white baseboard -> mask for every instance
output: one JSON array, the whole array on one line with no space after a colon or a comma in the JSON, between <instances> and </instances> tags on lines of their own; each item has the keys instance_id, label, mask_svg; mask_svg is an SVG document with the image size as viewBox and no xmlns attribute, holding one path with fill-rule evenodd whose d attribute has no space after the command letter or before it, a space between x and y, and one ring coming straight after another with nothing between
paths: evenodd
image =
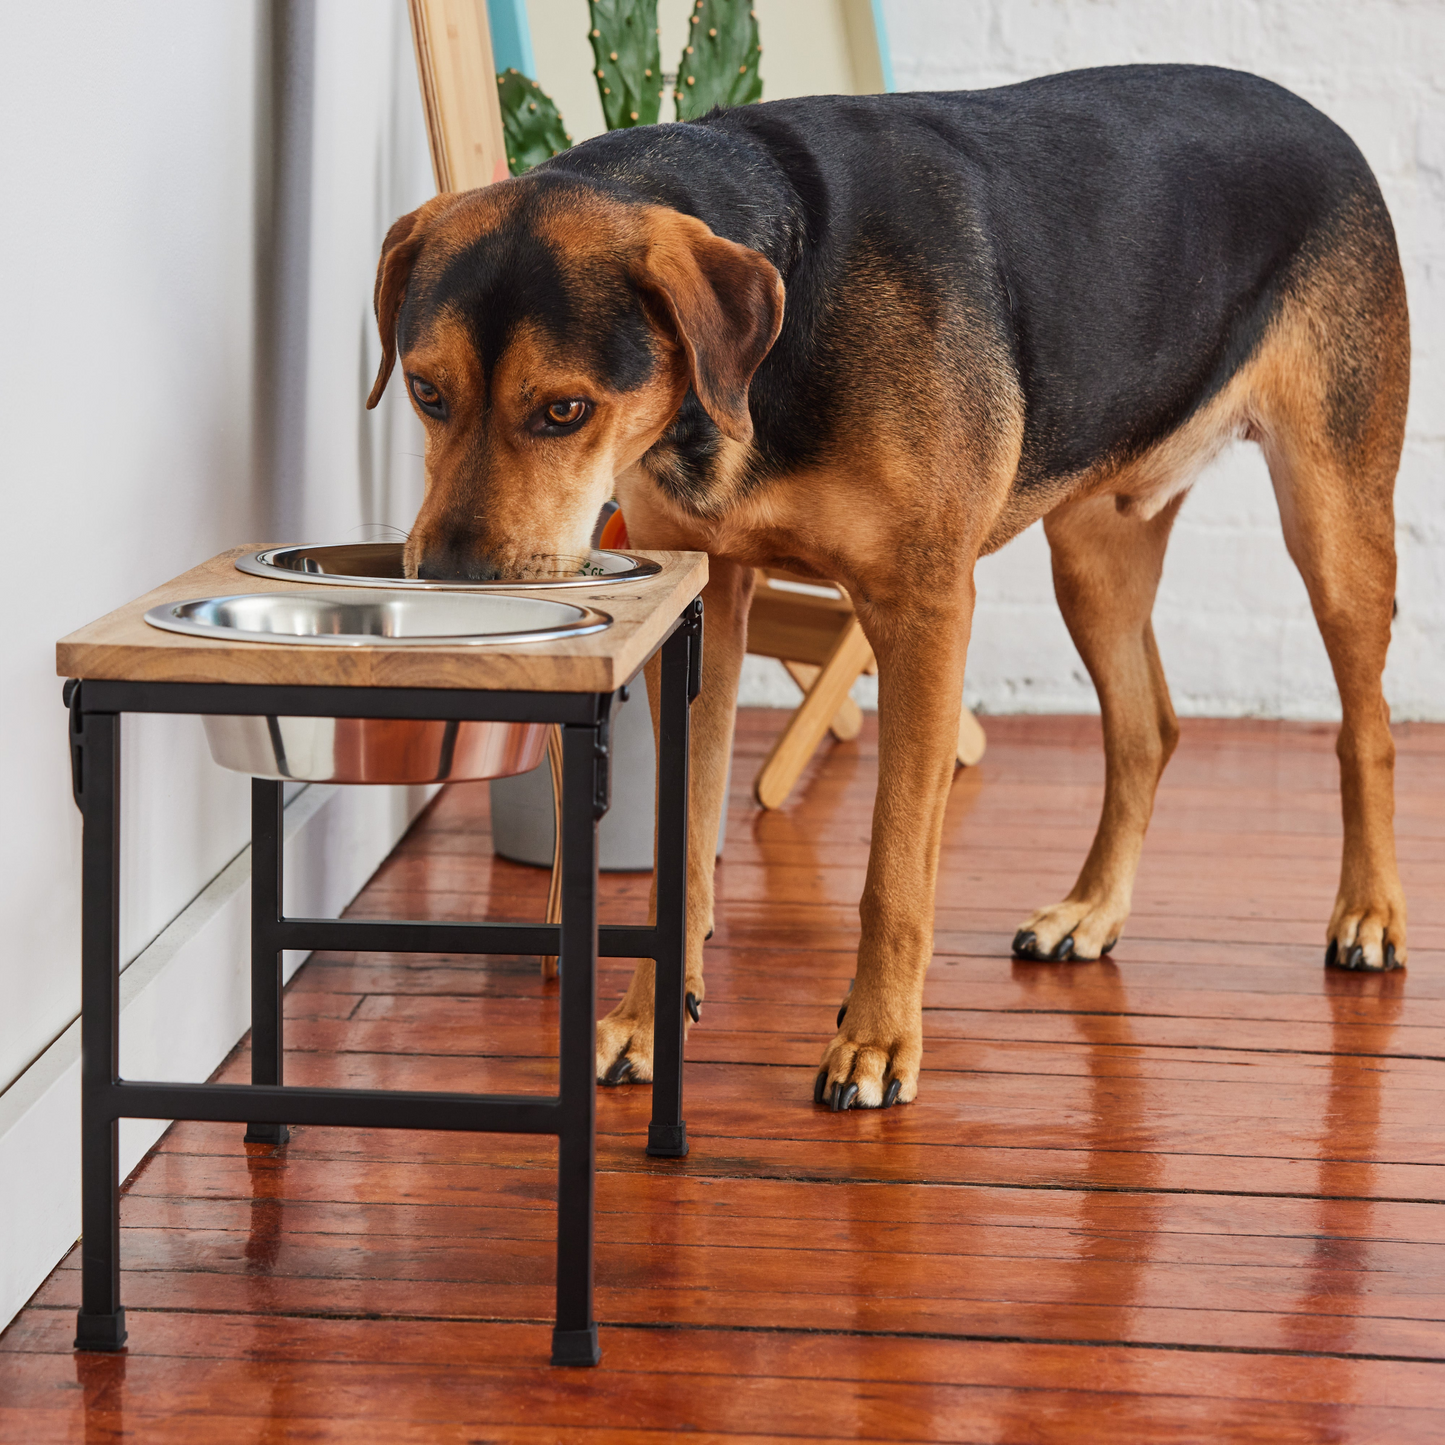
<instances>
[{"instance_id":1,"label":"white baseboard","mask_svg":"<svg viewBox=\"0 0 1445 1445\"><path fill-rule=\"evenodd\" d=\"M247 846L120 975L122 1075L138 1079L204 1081L249 1028L249 906L250 850ZM7 1325L75 1241L80 1227L79 1127L80 1027L78 1019L0 1095L0 1329ZM435 789L312 785L293 799L285 810L287 912L299 915L334 916L356 896ZM126 1120L120 1124L121 1176L128 1174L167 1128L166 1121ZM286 977L290 977L306 955L287 955Z\"/></svg>"}]
</instances>

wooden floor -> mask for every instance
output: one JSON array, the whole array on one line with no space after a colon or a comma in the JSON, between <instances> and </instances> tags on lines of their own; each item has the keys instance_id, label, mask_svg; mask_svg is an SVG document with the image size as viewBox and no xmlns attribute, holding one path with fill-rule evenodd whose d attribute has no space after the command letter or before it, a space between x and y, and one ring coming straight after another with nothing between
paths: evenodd
<instances>
[{"instance_id":1,"label":"wooden floor","mask_svg":"<svg viewBox=\"0 0 1445 1445\"><path fill-rule=\"evenodd\" d=\"M1103 779L1096 721L991 717L985 764L957 778L948 812L920 1101L911 1107L833 1115L810 1104L815 1066L851 974L876 762L876 731L824 753L787 810L759 815L747 790L781 714L744 717L703 1020L688 1044L689 1159L676 1164L645 1159L646 1088L604 1091L599 1103L598 1300L604 1359L595 1373L548 1368L553 1238L552 1144L533 1139L303 1129L284 1152L242 1147L236 1127L176 1125L133 1179L123 1210L130 1353L76 1358L69 1351L79 1279L72 1254L0 1341L0 1437L7 1441L410 1442L791 1438L1006 1442L1445 1441L1445 728L1400 727L1399 836L1412 917L1410 970L1380 977L1324 972L1320 959L1339 858L1332 729L1256 722L1190 722L1161 794L1130 926L1111 962L1013 964L1006 943L1026 911L1065 892L1088 844ZM303 968L288 996L289 1082L532 1089L555 1077L556 998L532 961L327 955ZM356 914L538 917L545 875L491 858L484 786L446 792L374 879ZM646 879L608 878L604 919L641 919ZM608 964L600 992L610 1003L625 975ZM222 1074L245 1077L244 1052Z\"/></svg>"}]
</instances>

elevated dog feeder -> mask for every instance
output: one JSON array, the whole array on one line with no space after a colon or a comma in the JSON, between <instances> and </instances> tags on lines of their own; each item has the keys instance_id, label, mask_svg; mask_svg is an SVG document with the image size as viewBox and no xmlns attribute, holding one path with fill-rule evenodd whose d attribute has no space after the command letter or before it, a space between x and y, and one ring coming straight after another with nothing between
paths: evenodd
<instances>
[{"instance_id":1,"label":"elevated dog feeder","mask_svg":"<svg viewBox=\"0 0 1445 1445\"><path fill-rule=\"evenodd\" d=\"M699 553L656 554L657 571L647 587L610 589L587 599L607 609L611 625L554 631L547 637L427 631L441 614L436 608L400 635L377 628L322 635L323 606L296 581L257 579L271 606L233 605L237 548L63 639L56 650L69 708L74 794L82 813L82 1260L77 1349L118 1351L127 1339L120 1287L118 1121L122 1118L191 1119L248 1124L247 1140L284 1145L290 1124L553 1134L559 1138L556 1310L553 1363L591 1365L600 1357L592 1309L597 957L650 957L656 962L655 1064L647 1151L676 1158L688 1150L681 1112L689 707L701 677L701 603L708 564ZM122 1080L119 1069L119 968L121 715L138 711L244 719L366 720L557 727L561 734L560 923L550 924L291 918L283 912L282 781L269 771L252 782L252 1083L245 1085ZM282 950L560 955L559 1091L552 1096L286 1086L283 1081ZM621 690L662 650L662 747L658 795L657 922L650 926L597 926L597 827L610 802L610 727ZM253 641L258 627L233 624L282 615L312 620ZM148 626L146 614L204 623L201 630Z\"/></svg>"}]
</instances>

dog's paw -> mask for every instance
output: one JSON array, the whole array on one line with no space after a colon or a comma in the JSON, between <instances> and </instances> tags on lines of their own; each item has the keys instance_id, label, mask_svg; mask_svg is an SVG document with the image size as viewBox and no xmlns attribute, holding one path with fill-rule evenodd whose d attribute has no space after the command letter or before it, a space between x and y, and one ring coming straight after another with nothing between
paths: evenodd
<instances>
[{"instance_id":1,"label":"dog's paw","mask_svg":"<svg viewBox=\"0 0 1445 1445\"><path fill-rule=\"evenodd\" d=\"M622 1001L596 1025L596 1075L598 1082L608 1085L649 1082L653 1079L654 1007L650 993L640 998L633 996L642 992L634 987ZM704 989L701 975L689 975L685 982L685 1032L700 1019Z\"/></svg>"},{"instance_id":2,"label":"dog's paw","mask_svg":"<svg viewBox=\"0 0 1445 1445\"><path fill-rule=\"evenodd\" d=\"M1382 890L1378 900L1359 900L1341 895L1337 900L1327 934L1326 967L1366 971L1386 971L1404 967L1408 958L1403 896L1388 897L1390 890Z\"/></svg>"},{"instance_id":3,"label":"dog's paw","mask_svg":"<svg viewBox=\"0 0 1445 1445\"><path fill-rule=\"evenodd\" d=\"M1109 902L1066 901L1037 911L1019 928L1012 942L1013 957L1029 961L1093 961L1112 950L1127 918L1127 911Z\"/></svg>"},{"instance_id":4,"label":"dog's paw","mask_svg":"<svg viewBox=\"0 0 1445 1445\"><path fill-rule=\"evenodd\" d=\"M648 1082L652 1079L654 1030L651 1010L632 1011L625 1000L596 1024L596 1076L599 1083L613 1085L627 1083Z\"/></svg>"},{"instance_id":5,"label":"dog's paw","mask_svg":"<svg viewBox=\"0 0 1445 1445\"><path fill-rule=\"evenodd\" d=\"M851 993L840 1015L838 1033L825 1050L814 1088L814 1102L839 1112L852 1108L887 1108L896 1103L910 1103L916 1098L922 1051L921 1022L915 1018L911 1026L870 1023L869 1012Z\"/></svg>"}]
</instances>

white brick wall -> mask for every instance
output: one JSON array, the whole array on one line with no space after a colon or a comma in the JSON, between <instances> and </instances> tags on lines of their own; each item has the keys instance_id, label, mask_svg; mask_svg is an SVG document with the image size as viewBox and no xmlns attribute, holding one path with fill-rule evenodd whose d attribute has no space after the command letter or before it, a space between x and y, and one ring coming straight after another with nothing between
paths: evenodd
<instances>
[{"instance_id":1,"label":"white brick wall","mask_svg":"<svg viewBox=\"0 0 1445 1445\"><path fill-rule=\"evenodd\" d=\"M1287 86L1324 110L1354 137L1381 181L1399 236L1412 316L1413 374L1408 436L1397 491L1399 609L1385 687L1396 719L1445 719L1445 4L1438 0L1199 0L1189 4L1142 0L884 0L897 83L901 89L987 88L1050 72L1103 64L1174 61L1216 64L1254 71ZM1154 622L1177 709L1182 714L1337 718L1334 686L1302 585L1284 549L1267 472L1256 447L1240 445L1227 452L1199 481L1175 528ZM979 567L980 596L968 669L967 697L986 711L1093 711L1094 693L1053 602L1046 543L1037 525ZM790 684L752 659L746 681L748 701L788 701Z\"/></svg>"}]
</instances>

